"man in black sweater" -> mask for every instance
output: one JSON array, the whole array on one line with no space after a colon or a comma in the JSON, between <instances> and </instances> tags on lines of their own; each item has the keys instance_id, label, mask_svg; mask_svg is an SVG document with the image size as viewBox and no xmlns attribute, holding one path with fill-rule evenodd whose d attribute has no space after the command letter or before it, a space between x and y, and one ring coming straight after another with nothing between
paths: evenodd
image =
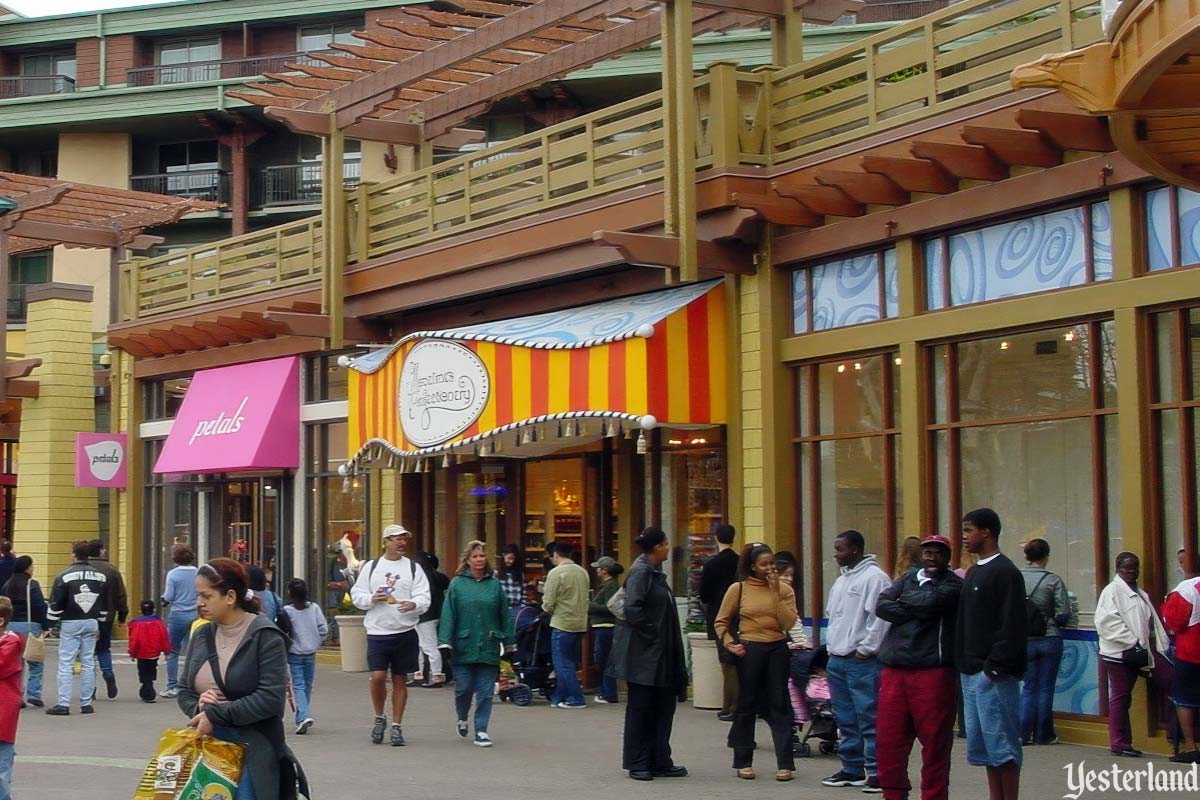
<instances>
[{"instance_id":1,"label":"man in black sweater","mask_svg":"<svg viewBox=\"0 0 1200 800\"><path fill-rule=\"evenodd\" d=\"M114 623L125 624L129 613L126 589L120 571L109 561L107 546L102 539L96 538L89 541L90 549L89 564L96 570L107 575L103 600L107 614L106 619L100 623L97 644L95 650L96 659L106 686L108 699L116 698L118 691L113 665L111 650L112 635Z\"/></svg>"},{"instance_id":2,"label":"man in black sweater","mask_svg":"<svg viewBox=\"0 0 1200 800\"><path fill-rule=\"evenodd\" d=\"M700 578L699 597L706 620L708 637L711 641L716 639L714 624L717 613L728 589L737 579L738 553L731 547L737 533L732 525L723 524L716 527L715 534L719 551L703 565ZM717 655L722 671L723 691L722 708L717 717L723 721L731 721L736 710L738 695L738 682L736 666L737 658L728 653L724 647L717 646Z\"/></svg>"},{"instance_id":3,"label":"man in black sweater","mask_svg":"<svg viewBox=\"0 0 1200 800\"><path fill-rule=\"evenodd\" d=\"M969 764L987 767L990 800L1017 800L1022 756L1020 737L1020 682L1026 669L1026 628L1024 580L1018 568L998 550L1001 522L995 511L985 507L965 514L962 525L963 547L980 558L967 574L959 602L955 641L955 664L961 676Z\"/></svg>"}]
</instances>

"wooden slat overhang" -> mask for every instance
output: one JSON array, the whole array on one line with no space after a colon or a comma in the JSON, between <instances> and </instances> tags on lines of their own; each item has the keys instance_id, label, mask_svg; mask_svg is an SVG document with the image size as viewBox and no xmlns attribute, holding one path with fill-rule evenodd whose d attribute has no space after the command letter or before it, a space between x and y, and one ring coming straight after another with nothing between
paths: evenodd
<instances>
[{"instance_id":1,"label":"wooden slat overhang","mask_svg":"<svg viewBox=\"0 0 1200 800\"><path fill-rule=\"evenodd\" d=\"M454 127L482 113L496 101L612 57L649 44L661 37L660 0L454 0L394 10L394 15L377 21L378 28L354 33L363 44L334 44L332 53L311 55L323 64L287 64L289 72L267 75L270 80L229 95L261 107L297 132L326 135L334 126L353 137L408 144L431 140L437 145L448 146L468 135ZM694 34L756 26L787 13L787 2L802 13L805 22L830 22L863 5L862 0L701 0L693 11Z\"/></svg>"}]
</instances>

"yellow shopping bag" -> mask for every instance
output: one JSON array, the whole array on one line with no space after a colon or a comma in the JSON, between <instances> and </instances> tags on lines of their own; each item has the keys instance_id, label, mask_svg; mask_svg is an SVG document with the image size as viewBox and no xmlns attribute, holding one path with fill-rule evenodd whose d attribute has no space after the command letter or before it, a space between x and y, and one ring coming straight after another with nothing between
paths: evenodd
<instances>
[{"instance_id":1,"label":"yellow shopping bag","mask_svg":"<svg viewBox=\"0 0 1200 800\"><path fill-rule=\"evenodd\" d=\"M160 739L155 756L151 758L133 796L133 800L232 800L242 773L244 754L244 744L221 741L210 736L202 737L192 728L166 730Z\"/></svg>"}]
</instances>

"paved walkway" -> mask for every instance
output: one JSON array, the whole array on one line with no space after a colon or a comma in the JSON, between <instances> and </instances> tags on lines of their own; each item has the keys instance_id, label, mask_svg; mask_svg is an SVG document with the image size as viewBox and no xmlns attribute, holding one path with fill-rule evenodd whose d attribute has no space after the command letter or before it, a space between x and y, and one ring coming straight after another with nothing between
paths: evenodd
<instances>
[{"instance_id":1,"label":"paved walkway","mask_svg":"<svg viewBox=\"0 0 1200 800\"><path fill-rule=\"evenodd\" d=\"M638 783L626 779L618 768L623 707L594 705L578 711L550 709L543 701L526 708L497 705L490 730L498 745L490 750L475 748L454 734L451 690L412 690L405 728L406 749L369 744L370 711L366 698L366 677L321 666L316 680L316 726L307 736L288 738L311 778L316 800L375 798L467 799L492 798L611 800L615 796L667 800L705 800L730 797L845 798L865 796L855 789L827 789L818 781L837 769L834 757L799 759L797 780L788 785L761 778L753 783L735 780L724 743L726 728L713 714L682 707L676 718L674 744L678 761L690 769L691 778ZM136 697L135 668L129 664L117 665L121 694L115 701L99 700L93 716L49 717L32 708L21 714L13 795L20 800L77 800L82 796L104 800L128 800L162 730L185 722L173 700L144 705ZM1064 764L1086 760L1088 768L1107 769L1114 762L1105 750L1067 745L1027 750L1022 798L1053 800L1069 793ZM984 771L967 765L960 745L955 748L951 797L955 800L983 800L987 797ZM1143 792L1082 792L1076 800L1134 798L1196 798L1196 794ZM760 727L758 765L767 778L774 772L765 725ZM54 697L54 678L47 675L46 698ZM1146 767L1146 762L1123 761L1121 767ZM1154 767L1172 768L1164 759Z\"/></svg>"}]
</instances>

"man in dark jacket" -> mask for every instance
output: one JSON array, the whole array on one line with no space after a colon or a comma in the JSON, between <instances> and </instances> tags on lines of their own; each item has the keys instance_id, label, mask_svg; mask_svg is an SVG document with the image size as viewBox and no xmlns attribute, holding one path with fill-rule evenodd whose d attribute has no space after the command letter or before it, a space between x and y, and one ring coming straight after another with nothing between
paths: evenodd
<instances>
[{"instance_id":1,"label":"man in dark jacket","mask_svg":"<svg viewBox=\"0 0 1200 800\"><path fill-rule=\"evenodd\" d=\"M1022 756L1020 737L1020 683L1026 668L1026 645L1027 639L1024 580L1018 568L999 551L1000 517L990 508L981 508L964 515L962 526L964 548L980 557L967 574L960 598L955 636L955 662L961 678L969 764L987 767L990 800L1017 800Z\"/></svg>"},{"instance_id":2,"label":"man in dark jacket","mask_svg":"<svg viewBox=\"0 0 1200 800\"><path fill-rule=\"evenodd\" d=\"M738 554L732 546L737 533L732 525L723 524L716 527L715 536L719 551L703 565L700 576L699 597L706 620L708 639L715 640L714 622L720 606L728 589L737 579ZM718 645L716 649L722 672L723 689L722 708L717 717L723 721L732 721L736 709L738 697L737 658Z\"/></svg>"},{"instance_id":3,"label":"man in dark jacket","mask_svg":"<svg viewBox=\"0 0 1200 800\"><path fill-rule=\"evenodd\" d=\"M107 620L107 609L104 599L107 588L108 575L89 564L91 546L89 541L76 541L72 547L74 563L57 576L52 587L48 611L48 621L60 623L57 681L58 703L45 711L48 715L68 716L73 686L73 666L77 657L81 665L80 692L81 712L88 715L94 712L93 701L95 689L95 651L100 623Z\"/></svg>"},{"instance_id":4,"label":"man in dark jacket","mask_svg":"<svg viewBox=\"0 0 1200 800\"><path fill-rule=\"evenodd\" d=\"M429 609L421 615L416 629L424 662L428 668L428 677L422 685L425 688L440 688L446 683L446 670L444 665L445 651L438 648L438 628L446 591L451 580L438 570L439 561L436 555L426 552L419 552L414 559L424 572L429 583L431 596L431 603ZM420 671L412 676L408 685L412 686L417 684L420 678Z\"/></svg>"},{"instance_id":5,"label":"man in dark jacket","mask_svg":"<svg viewBox=\"0 0 1200 800\"><path fill-rule=\"evenodd\" d=\"M955 705L946 700L955 696L957 674L953 666L955 621L963 581L948 568L951 554L950 540L934 534L921 542L922 569L908 572L881 593L876 606L876 616L891 623L877 656L883 665L877 710L876 751L879 781L885 800L904 800L909 797L908 763L915 735L922 747L921 800L946 800L948 793Z\"/></svg>"},{"instance_id":6,"label":"man in dark jacket","mask_svg":"<svg viewBox=\"0 0 1200 800\"><path fill-rule=\"evenodd\" d=\"M106 574L107 578L103 599L107 615L105 620L99 624L98 638L95 652L97 662L106 685L108 699L115 699L118 693L111 652L112 635L114 623L124 624L129 612L126 589L120 571L109 562L107 548L103 540L97 538L89 541L90 551L89 562L93 568Z\"/></svg>"}]
</instances>

